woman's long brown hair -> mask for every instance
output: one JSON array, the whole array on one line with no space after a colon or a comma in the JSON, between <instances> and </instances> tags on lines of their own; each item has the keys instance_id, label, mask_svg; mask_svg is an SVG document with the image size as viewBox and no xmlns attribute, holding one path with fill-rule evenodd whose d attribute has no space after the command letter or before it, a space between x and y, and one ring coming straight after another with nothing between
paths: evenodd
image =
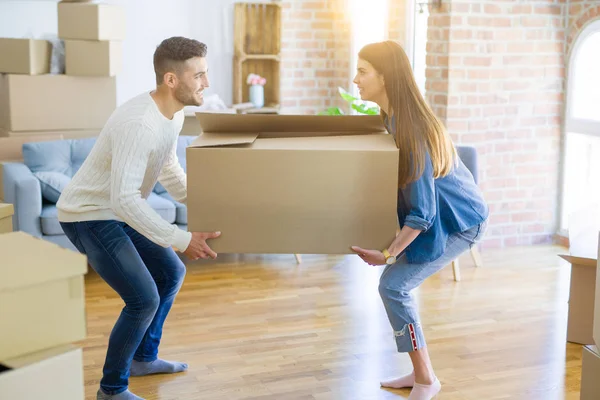
<instances>
[{"instance_id":1,"label":"woman's long brown hair","mask_svg":"<svg viewBox=\"0 0 600 400\"><path fill-rule=\"evenodd\" d=\"M415 181L422 175L426 160L426 152L428 151L432 162L434 179L448 175L454 166L457 156L456 151L449 134L424 99L416 83L409 60L401 46L392 40L365 45L360 51L358 56L372 65L376 71L383 75L385 89L389 102L388 109L395 121L395 137L397 146L399 150L399 164L398 179L399 187L403 187L409 183ZM382 118L388 117L382 109L381 114Z\"/></svg>"}]
</instances>

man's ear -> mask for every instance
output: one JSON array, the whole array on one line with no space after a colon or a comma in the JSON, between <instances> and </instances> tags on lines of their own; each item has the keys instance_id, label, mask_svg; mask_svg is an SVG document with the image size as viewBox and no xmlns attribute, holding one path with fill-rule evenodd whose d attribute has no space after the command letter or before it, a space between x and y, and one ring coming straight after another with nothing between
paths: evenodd
<instances>
[{"instance_id":1,"label":"man's ear","mask_svg":"<svg viewBox=\"0 0 600 400\"><path fill-rule=\"evenodd\" d=\"M171 72L166 72L163 78L163 83L170 87L170 88L174 88L177 83L177 77L175 73Z\"/></svg>"}]
</instances>

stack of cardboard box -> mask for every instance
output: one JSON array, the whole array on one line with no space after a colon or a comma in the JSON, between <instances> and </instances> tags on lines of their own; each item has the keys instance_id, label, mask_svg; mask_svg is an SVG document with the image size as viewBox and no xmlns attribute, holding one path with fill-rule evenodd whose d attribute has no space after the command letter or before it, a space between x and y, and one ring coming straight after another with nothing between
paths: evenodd
<instances>
[{"instance_id":1,"label":"stack of cardboard box","mask_svg":"<svg viewBox=\"0 0 600 400\"><path fill-rule=\"evenodd\" d=\"M82 350L73 344L86 337L86 325L84 291L84 276L87 271L87 262L85 256L21 232L0 233L0 252L2 259L0 266L0 318L2 325L0 332L0 399L23 400L41 399L52 400L84 400L84 388Z\"/></svg>"},{"instance_id":2,"label":"stack of cardboard box","mask_svg":"<svg viewBox=\"0 0 600 400\"><path fill-rule=\"evenodd\" d=\"M12 217L14 213L14 208L12 204L6 204L1 202L2 200L0 193L0 234L4 233L13 232Z\"/></svg>"},{"instance_id":3,"label":"stack of cardboard box","mask_svg":"<svg viewBox=\"0 0 600 400\"><path fill-rule=\"evenodd\" d=\"M599 348L600 344L600 236L598 242L598 258L596 262L596 276L592 283L595 283L595 295L592 319L591 324L594 344L587 345L583 347L581 386L580 400L595 400L600 399L600 352Z\"/></svg>"},{"instance_id":4,"label":"stack of cardboard box","mask_svg":"<svg viewBox=\"0 0 600 400\"><path fill-rule=\"evenodd\" d=\"M58 37L65 42L65 74L50 74L52 44L45 40L0 38L0 148L13 148L14 139L4 147L2 137L18 138L19 144L25 138L32 138L32 142L44 137L54 140L58 138L81 137L97 135L116 106L116 75L121 71L121 43L125 36L125 13L123 7L95 2L74 2L60 1L58 5ZM0 154L0 159L18 159L12 149L10 154Z\"/></svg>"}]
</instances>

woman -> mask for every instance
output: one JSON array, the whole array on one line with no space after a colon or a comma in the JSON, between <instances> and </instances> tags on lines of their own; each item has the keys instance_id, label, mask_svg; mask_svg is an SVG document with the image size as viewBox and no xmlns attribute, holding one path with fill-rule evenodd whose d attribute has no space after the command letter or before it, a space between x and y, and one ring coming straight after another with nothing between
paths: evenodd
<instances>
[{"instance_id":1,"label":"woman","mask_svg":"<svg viewBox=\"0 0 600 400\"><path fill-rule=\"evenodd\" d=\"M398 191L398 214L401 230L387 249L368 250L355 246L351 248L369 265L387 265L380 278L379 291L395 336L398 352L409 352L414 371L409 375L381 383L385 387L395 388L412 387L409 400L429 400L441 390L441 385L433 370L427 350L420 319L411 292L427 278L449 264L478 241L487 227L488 208L471 174L458 157L450 136L425 101L417 86L407 57L401 46L391 40L367 45L360 50L355 81L362 99L377 103L381 110L381 115L389 133L393 135L399 150Z\"/></svg>"}]
</instances>

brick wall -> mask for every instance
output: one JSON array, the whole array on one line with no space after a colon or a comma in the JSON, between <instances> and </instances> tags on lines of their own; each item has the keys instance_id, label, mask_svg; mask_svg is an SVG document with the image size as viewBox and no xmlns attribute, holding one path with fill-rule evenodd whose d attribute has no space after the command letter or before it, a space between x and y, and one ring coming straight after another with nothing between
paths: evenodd
<instances>
[{"instance_id":1,"label":"brick wall","mask_svg":"<svg viewBox=\"0 0 600 400\"><path fill-rule=\"evenodd\" d=\"M568 19L567 46L567 55L569 52L570 48L577 36L587 24L595 20L600 19L600 2L597 0L569 0Z\"/></svg>"},{"instance_id":2,"label":"brick wall","mask_svg":"<svg viewBox=\"0 0 600 400\"><path fill-rule=\"evenodd\" d=\"M283 0L282 5L282 47L281 80L282 114L315 114L331 106L343 106L337 91L338 86L347 87L349 82L351 37L347 0L328 0L324 1L308 0Z\"/></svg>"},{"instance_id":3,"label":"brick wall","mask_svg":"<svg viewBox=\"0 0 600 400\"><path fill-rule=\"evenodd\" d=\"M489 203L492 214L485 246L494 247L548 242L555 232L558 191L559 159L564 78L565 74L564 52L566 6L563 1L554 0L508 1L481 0L477 1L453 1L450 7L446 4L442 10L432 10L429 22L427 69L427 98L437 114L443 119L457 144L474 144L480 152L480 184Z\"/></svg>"}]
</instances>

